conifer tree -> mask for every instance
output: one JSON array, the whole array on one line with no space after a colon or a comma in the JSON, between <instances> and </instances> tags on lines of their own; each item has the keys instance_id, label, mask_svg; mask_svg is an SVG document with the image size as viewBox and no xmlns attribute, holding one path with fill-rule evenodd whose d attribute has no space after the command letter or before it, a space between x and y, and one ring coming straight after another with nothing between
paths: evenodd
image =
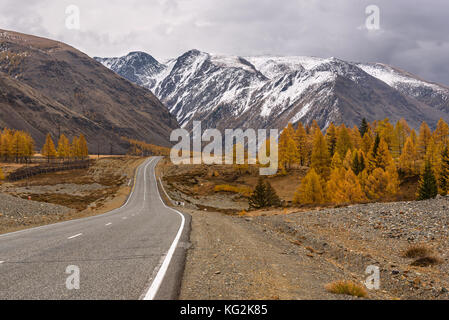
<instances>
[{"instance_id":1,"label":"conifer tree","mask_svg":"<svg viewBox=\"0 0 449 320\"><path fill-rule=\"evenodd\" d=\"M297 190L294 196L293 202L296 204L319 204L324 203L325 199L324 189L323 186L322 181L320 177L313 168L308 173L303 179L300 186Z\"/></svg>"},{"instance_id":2,"label":"conifer tree","mask_svg":"<svg viewBox=\"0 0 449 320\"><path fill-rule=\"evenodd\" d=\"M267 192L267 186L264 182L264 180L260 176L258 183L255 188L249 200L249 202L250 208L257 209L259 209L267 207L267 200L266 196Z\"/></svg>"},{"instance_id":3,"label":"conifer tree","mask_svg":"<svg viewBox=\"0 0 449 320\"><path fill-rule=\"evenodd\" d=\"M338 129L337 143L336 146L336 152L338 152L343 159L344 159L348 151L352 149L353 148L351 136L348 129L345 125L341 125Z\"/></svg>"},{"instance_id":4,"label":"conifer tree","mask_svg":"<svg viewBox=\"0 0 449 320\"><path fill-rule=\"evenodd\" d=\"M362 141L363 143L362 136L360 136L359 127L358 129L355 125L349 132L351 136L352 148L356 149L360 149L362 146Z\"/></svg>"},{"instance_id":5,"label":"conifer tree","mask_svg":"<svg viewBox=\"0 0 449 320\"><path fill-rule=\"evenodd\" d=\"M331 170L332 170L344 167L343 166L343 163L341 159L339 154L337 153L335 153L332 159L331 164Z\"/></svg>"},{"instance_id":6,"label":"conifer tree","mask_svg":"<svg viewBox=\"0 0 449 320\"><path fill-rule=\"evenodd\" d=\"M447 146L443 149L442 156L442 161L439 174L439 191L441 195L447 195L449 191L449 147Z\"/></svg>"},{"instance_id":7,"label":"conifer tree","mask_svg":"<svg viewBox=\"0 0 449 320\"><path fill-rule=\"evenodd\" d=\"M420 179L417 197L419 201L435 198L438 194L438 188L436 179L433 171L431 165L430 161L426 160Z\"/></svg>"},{"instance_id":8,"label":"conifer tree","mask_svg":"<svg viewBox=\"0 0 449 320\"><path fill-rule=\"evenodd\" d=\"M430 141L432 135L429 127L426 122L423 122L420 128L420 130L417 143L417 149L419 157L421 161L425 161L425 159L427 152L428 145Z\"/></svg>"},{"instance_id":9,"label":"conifer tree","mask_svg":"<svg viewBox=\"0 0 449 320\"><path fill-rule=\"evenodd\" d=\"M293 127L290 122L286 129L284 129L279 138L279 162L282 168L286 169L290 169L293 163L298 162L297 159L298 153L297 146L295 142L295 132Z\"/></svg>"},{"instance_id":10,"label":"conifer tree","mask_svg":"<svg viewBox=\"0 0 449 320\"><path fill-rule=\"evenodd\" d=\"M409 134L410 130L407 123L403 118L396 123L395 129L394 127L393 141L393 145L391 146L392 154L393 158L398 159L401 155L404 147Z\"/></svg>"},{"instance_id":11,"label":"conifer tree","mask_svg":"<svg viewBox=\"0 0 449 320\"><path fill-rule=\"evenodd\" d=\"M331 157L333 157L336 151L337 141L337 130L333 123L331 123L328 128L326 134L326 140L328 145L330 158Z\"/></svg>"},{"instance_id":12,"label":"conifer tree","mask_svg":"<svg viewBox=\"0 0 449 320\"><path fill-rule=\"evenodd\" d=\"M295 133L295 140L297 153L298 153L296 157L298 161L301 166L306 166L309 162L309 155L311 151L308 147L306 130L301 122L298 122L298 127Z\"/></svg>"},{"instance_id":13,"label":"conifer tree","mask_svg":"<svg viewBox=\"0 0 449 320\"><path fill-rule=\"evenodd\" d=\"M399 189L400 182L398 173L397 168L394 163L395 162L391 162L387 167L385 171L388 181L386 189L386 193L390 195L395 195L398 193Z\"/></svg>"},{"instance_id":14,"label":"conifer tree","mask_svg":"<svg viewBox=\"0 0 449 320\"><path fill-rule=\"evenodd\" d=\"M447 123L442 119L441 118L438 122L437 126L433 134L433 137L436 143L445 146L449 146L449 127Z\"/></svg>"},{"instance_id":15,"label":"conifer tree","mask_svg":"<svg viewBox=\"0 0 449 320\"><path fill-rule=\"evenodd\" d=\"M365 194L363 193L362 188L359 181L357 177L351 169L347 170L343 168L335 169L331 172L330 180L327 182L327 186L326 188L328 197L331 202L336 204L351 203L360 202L366 200Z\"/></svg>"},{"instance_id":16,"label":"conifer tree","mask_svg":"<svg viewBox=\"0 0 449 320\"><path fill-rule=\"evenodd\" d=\"M330 172L330 168L331 160L329 154L329 150L325 139L321 131L317 129L315 132L313 143L313 149L311 159L311 166L315 171L318 174L324 178L328 176Z\"/></svg>"},{"instance_id":17,"label":"conifer tree","mask_svg":"<svg viewBox=\"0 0 449 320\"><path fill-rule=\"evenodd\" d=\"M46 141L43 147L42 152L42 156L43 156L48 159L48 163L49 163L51 159L56 157L56 150L52 139L50 134L47 134Z\"/></svg>"},{"instance_id":18,"label":"conifer tree","mask_svg":"<svg viewBox=\"0 0 449 320\"><path fill-rule=\"evenodd\" d=\"M373 147L373 139L372 139L370 130L368 128L368 132L366 133L365 134L362 139L361 146L362 151L367 155L369 154Z\"/></svg>"},{"instance_id":19,"label":"conifer tree","mask_svg":"<svg viewBox=\"0 0 449 320\"><path fill-rule=\"evenodd\" d=\"M258 183L255 188L249 200L250 208L259 209L269 207L280 207L281 203L280 199L276 193L276 192L269 182L260 177Z\"/></svg>"},{"instance_id":20,"label":"conifer tree","mask_svg":"<svg viewBox=\"0 0 449 320\"><path fill-rule=\"evenodd\" d=\"M365 177L363 179L364 190L367 196L371 200L377 200L385 196L388 184L388 177L385 171L381 168L376 168L370 173L372 174L367 174L367 172L364 172Z\"/></svg>"},{"instance_id":21,"label":"conifer tree","mask_svg":"<svg viewBox=\"0 0 449 320\"><path fill-rule=\"evenodd\" d=\"M356 175L358 175L365 170L366 167L365 158L364 154L362 150L356 150L353 155L352 165L351 168Z\"/></svg>"},{"instance_id":22,"label":"conifer tree","mask_svg":"<svg viewBox=\"0 0 449 320\"><path fill-rule=\"evenodd\" d=\"M62 134L58 142L57 155L59 159L65 160L69 158L70 156L70 143L66 136L63 134Z\"/></svg>"},{"instance_id":23,"label":"conifer tree","mask_svg":"<svg viewBox=\"0 0 449 320\"><path fill-rule=\"evenodd\" d=\"M80 158L83 159L83 160L88 158L89 154L88 149L87 142L83 134L80 134L78 141L79 146Z\"/></svg>"},{"instance_id":24,"label":"conifer tree","mask_svg":"<svg viewBox=\"0 0 449 320\"><path fill-rule=\"evenodd\" d=\"M411 135L407 140L404 147L401 155L399 159L399 170L407 176L418 174L418 155L415 143Z\"/></svg>"},{"instance_id":25,"label":"conifer tree","mask_svg":"<svg viewBox=\"0 0 449 320\"><path fill-rule=\"evenodd\" d=\"M359 129L360 135L361 137L365 137L363 136L368 132L369 126L367 121L366 118L363 118Z\"/></svg>"},{"instance_id":26,"label":"conifer tree","mask_svg":"<svg viewBox=\"0 0 449 320\"><path fill-rule=\"evenodd\" d=\"M343 162L343 167L347 170L351 168L353 163L353 156L351 151L350 148L347 152Z\"/></svg>"},{"instance_id":27,"label":"conifer tree","mask_svg":"<svg viewBox=\"0 0 449 320\"><path fill-rule=\"evenodd\" d=\"M281 205L281 201L275 190L272 186L267 180L266 182L266 195L268 206L273 207L280 207Z\"/></svg>"}]
</instances>

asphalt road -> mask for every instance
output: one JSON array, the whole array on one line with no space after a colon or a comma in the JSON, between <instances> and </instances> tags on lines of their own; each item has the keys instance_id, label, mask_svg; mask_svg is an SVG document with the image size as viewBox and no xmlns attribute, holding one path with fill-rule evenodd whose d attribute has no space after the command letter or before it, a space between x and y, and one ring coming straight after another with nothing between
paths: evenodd
<instances>
[{"instance_id":1,"label":"asphalt road","mask_svg":"<svg viewBox=\"0 0 449 320\"><path fill-rule=\"evenodd\" d=\"M134 188L127 202L123 207L102 215L45 226L0 236L0 299L43 299L47 300L76 299L99 300L176 299L183 270L190 222L188 217L166 206L161 199L156 180L154 170L159 158L151 158L138 168ZM79 290L77 278L79 269Z\"/></svg>"}]
</instances>

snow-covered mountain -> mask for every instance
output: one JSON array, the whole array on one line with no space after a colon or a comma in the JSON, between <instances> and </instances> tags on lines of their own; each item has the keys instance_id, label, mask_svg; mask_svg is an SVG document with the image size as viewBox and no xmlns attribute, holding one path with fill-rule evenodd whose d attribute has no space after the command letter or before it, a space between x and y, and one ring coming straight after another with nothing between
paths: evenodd
<instances>
[{"instance_id":1,"label":"snow-covered mountain","mask_svg":"<svg viewBox=\"0 0 449 320\"><path fill-rule=\"evenodd\" d=\"M221 129L230 128L282 128L290 122L296 123L300 121L306 124L310 123L315 119L321 127L325 128L332 122L337 124L344 123L350 126L357 125L364 117L371 121L388 117L393 121L405 118L411 126L418 127L424 119L433 127L441 117L449 122L449 88L422 80L404 71L382 64L356 64L333 58L326 59L311 57L243 57L214 55L192 49L176 59L161 63L146 53L134 52L124 57L116 58L95 58L104 65L131 81L152 91L169 109L183 127L188 127L193 120L202 120L204 126Z\"/></svg>"}]
</instances>

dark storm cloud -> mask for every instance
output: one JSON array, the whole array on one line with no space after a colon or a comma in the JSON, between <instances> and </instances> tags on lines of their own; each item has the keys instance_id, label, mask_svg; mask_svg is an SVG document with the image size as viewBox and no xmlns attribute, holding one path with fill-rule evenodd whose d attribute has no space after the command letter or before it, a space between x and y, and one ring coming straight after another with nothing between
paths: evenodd
<instances>
[{"instance_id":1,"label":"dark storm cloud","mask_svg":"<svg viewBox=\"0 0 449 320\"><path fill-rule=\"evenodd\" d=\"M449 84L449 67L447 61L449 54L449 1L443 0L301 0L225 0L134 0L130 1L104 0L40 1L36 0L24 1L3 0L0 6L0 24L3 28L55 38L68 43L91 55L108 56L122 55L133 50L144 50L159 59L173 57L193 48L216 53L240 55L310 55L322 57L337 57L347 60L365 62L384 62L417 74L425 79ZM79 5L81 12L81 31L70 31L65 28L65 7L70 4ZM370 31L365 28L365 7L373 4L380 8L380 31Z\"/></svg>"}]
</instances>

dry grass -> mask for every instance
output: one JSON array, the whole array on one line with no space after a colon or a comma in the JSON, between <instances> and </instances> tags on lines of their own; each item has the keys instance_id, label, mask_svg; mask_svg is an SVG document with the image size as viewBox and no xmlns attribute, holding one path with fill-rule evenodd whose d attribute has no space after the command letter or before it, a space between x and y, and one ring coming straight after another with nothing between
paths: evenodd
<instances>
[{"instance_id":1,"label":"dry grass","mask_svg":"<svg viewBox=\"0 0 449 320\"><path fill-rule=\"evenodd\" d=\"M325 287L328 292L336 294L341 294L353 296L363 298L368 296L366 289L362 286L351 281L343 280L339 281L337 281L329 284Z\"/></svg>"},{"instance_id":2,"label":"dry grass","mask_svg":"<svg viewBox=\"0 0 449 320\"><path fill-rule=\"evenodd\" d=\"M215 192L228 192L240 194L246 197L247 197L251 196L252 192L252 189L249 187L240 187L228 185L216 185L214 189Z\"/></svg>"},{"instance_id":3,"label":"dry grass","mask_svg":"<svg viewBox=\"0 0 449 320\"><path fill-rule=\"evenodd\" d=\"M442 262L441 259L435 256L426 256L417 259L411 263L412 266L423 267L428 267L434 265L440 264Z\"/></svg>"},{"instance_id":4,"label":"dry grass","mask_svg":"<svg viewBox=\"0 0 449 320\"><path fill-rule=\"evenodd\" d=\"M422 258L432 254L432 249L428 248L427 246L423 245L419 244L421 245L414 245L408 248L403 254L404 257L409 258L415 259L416 258Z\"/></svg>"}]
</instances>

